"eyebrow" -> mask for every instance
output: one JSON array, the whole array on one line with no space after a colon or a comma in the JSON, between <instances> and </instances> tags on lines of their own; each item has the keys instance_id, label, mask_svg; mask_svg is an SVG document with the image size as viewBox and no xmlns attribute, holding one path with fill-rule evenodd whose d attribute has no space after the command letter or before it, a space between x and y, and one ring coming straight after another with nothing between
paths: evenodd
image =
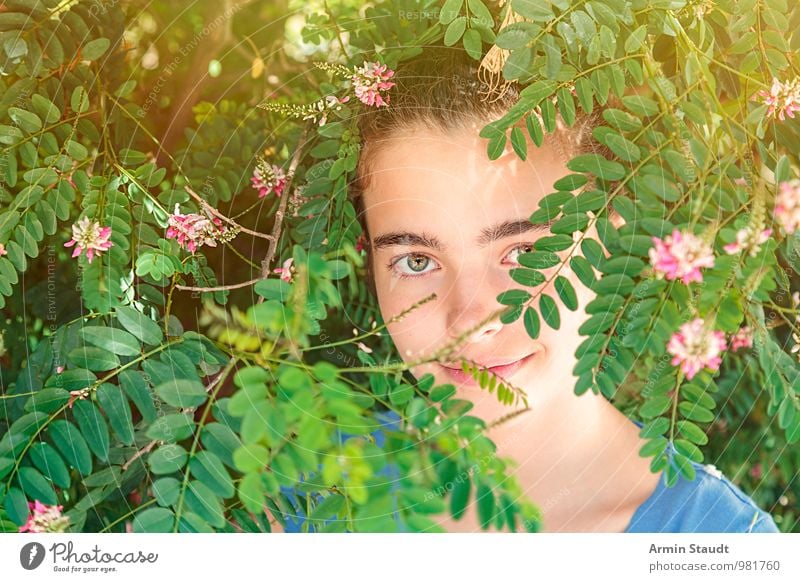
<instances>
[{"instance_id":1,"label":"eyebrow","mask_svg":"<svg viewBox=\"0 0 800 582\"><path fill-rule=\"evenodd\" d=\"M483 228L476 241L479 247L484 248L493 241L530 232L539 233L547 233L555 221L555 218L543 224L533 224L527 219L518 219L516 220L507 220L490 227ZM395 246L422 246L442 252L447 247L435 236L424 233L415 233L408 231L393 231L377 236L372 243L373 250Z\"/></svg>"}]
</instances>

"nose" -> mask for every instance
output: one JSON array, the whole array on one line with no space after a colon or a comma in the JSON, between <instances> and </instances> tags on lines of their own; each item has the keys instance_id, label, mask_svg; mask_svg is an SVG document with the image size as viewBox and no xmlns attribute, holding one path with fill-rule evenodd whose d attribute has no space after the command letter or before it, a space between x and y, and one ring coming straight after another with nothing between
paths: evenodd
<instances>
[{"instance_id":1,"label":"nose","mask_svg":"<svg viewBox=\"0 0 800 582\"><path fill-rule=\"evenodd\" d=\"M489 321L485 321L494 313L501 310L503 306L498 303L496 297L502 290L493 283L490 276L484 271L481 276L473 277L467 277L461 276L453 285L448 299L447 316L447 334L450 339L455 339L472 329L465 341L466 344L490 341L502 328L503 324L498 316Z\"/></svg>"}]
</instances>

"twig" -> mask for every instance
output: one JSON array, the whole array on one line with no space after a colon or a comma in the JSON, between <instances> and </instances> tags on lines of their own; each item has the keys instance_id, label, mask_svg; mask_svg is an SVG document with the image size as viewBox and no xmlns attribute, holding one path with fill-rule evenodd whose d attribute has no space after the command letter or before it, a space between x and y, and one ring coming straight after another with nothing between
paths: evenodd
<instances>
[{"instance_id":1,"label":"twig","mask_svg":"<svg viewBox=\"0 0 800 582\"><path fill-rule=\"evenodd\" d=\"M307 123L304 127L293 155L287 172L286 181L283 191L288 194L281 197L279 207L275 215L275 220L272 231L272 237L270 241L267 253L261 264L261 278L266 279L270 273L270 265L275 255L277 248L277 243L280 238L286 206L289 198L288 193L290 190L296 170L303 152L303 145L308 132L309 126ZM264 296L258 298L258 303L264 302Z\"/></svg>"},{"instance_id":2,"label":"twig","mask_svg":"<svg viewBox=\"0 0 800 582\"><path fill-rule=\"evenodd\" d=\"M197 202L201 204L202 208L207 209L210 213L235 227L240 231L256 237L272 240L273 236L255 231L254 231L242 226L233 220L224 215L217 210L204 199L197 194L190 186L186 185L184 188Z\"/></svg>"},{"instance_id":3,"label":"twig","mask_svg":"<svg viewBox=\"0 0 800 582\"><path fill-rule=\"evenodd\" d=\"M264 277L260 277L247 281L234 284L209 287L203 287L179 285L175 285L176 289L187 291L208 292L231 290L246 287L254 284L266 278Z\"/></svg>"}]
</instances>

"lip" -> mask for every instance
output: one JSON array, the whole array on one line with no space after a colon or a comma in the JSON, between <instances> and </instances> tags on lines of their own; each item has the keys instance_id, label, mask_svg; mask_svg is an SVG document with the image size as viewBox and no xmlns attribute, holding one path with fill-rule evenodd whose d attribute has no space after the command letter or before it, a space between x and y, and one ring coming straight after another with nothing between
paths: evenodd
<instances>
[{"instance_id":1,"label":"lip","mask_svg":"<svg viewBox=\"0 0 800 582\"><path fill-rule=\"evenodd\" d=\"M540 352L538 351L516 361L507 364L488 367L483 368L496 375L500 378L506 380L518 370L523 365L535 357ZM465 372L460 368L453 368L439 364L451 378L461 384L477 386L479 385L478 381L473 378L472 374Z\"/></svg>"}]
</instances>

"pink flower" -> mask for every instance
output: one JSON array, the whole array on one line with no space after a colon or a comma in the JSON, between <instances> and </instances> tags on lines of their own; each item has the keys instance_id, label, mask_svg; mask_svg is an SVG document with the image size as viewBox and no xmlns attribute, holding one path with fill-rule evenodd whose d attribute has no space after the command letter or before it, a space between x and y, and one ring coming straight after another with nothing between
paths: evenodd
<instances>
[{"instance_id":1,"label":"pink flower","mask_svg":"<svg viewBox=\"0 0 800 582\"><path fill-rule=\"evenodd\" d=\"M286 176L282 168L276 165L267 163L263 160L259 159L254 170L251 180L252 186L259 191L259 198L264 197L271 192L274 192L277 196L281 195L286 185Z\"/></svg>"},{"instance_id":2,"label":"pink flower","mask_svg":"<svg viewBox=\"0 0 800 582\"><path fill-rule=\"evenodd\" d=\"M5 245L2 243L0 243L0 256L8 255L7 254L7 250L5 249Z\"/></svg>"},{"instance_id":3,"label":"pink flower","mask_svg":"<svg viewBox=\"0 0 800 582\"><path fill-rule=\"evenodd\" d=\"M724 250L729 254L733 254L745 249L749 249L749 255L754 257L758 253L761 244L768 240L772 232L771 228L764 229L760 233L756 233L755 230L746 227L738 231L736 237L736 242L724 245Z\"/></svg>"},{"instance_id":4,"label":"pink flower","mask_svg":"<svg viewBox=\"0 0 800 582\"><path fill-rule=\"evenodd\" d=\"M355 246L355 250L357 253L361 253L365 248L366 238L364 234L363 233L357 238Z\"/></svg>"},{"instance_id":5,"label":"pink flower","mask_svg":"<svg viewBox=\"0 0 800 582\"><path fill-rule=\"evenodd\" d=\"M800 78L796 78L790 81L784 83L773 77L772 85L769 91L763 90L759 91L758 95L768 107L767 115L784 121L786 115L794 119L794 111L800 111Z\"/></svg>"},{"instance_id":6,"label":"pink flower","mask_svg":"<svg viewBox=\"0 0 800 582\"><path fill-rule=\"evenodd\" d=\"M18 529L19 532L41 533L50 532L64 532L70 524L70 520L68 516L61 516L62 505L57 505L49 506L42 503L38 500L28 503L30 514L26 523Z\"/></svg>"},{"instance_id":7,"label":"pink flower","mask_svg":"<svg viewBox=\"0 0 800 582\"><path fill-rule=\"evenodd\" d=\"M671 362L672 366L680 364L687 379L691 380L701 369L706 368L717 371L721 362L720 354L726 349L726 342L723 331L706 331L703 318L696 318L691 321L682 325L679 330L670 339L667 346L667 351L674 356Z\"/></svg>"},{"instance_id":8,"label":"pink flower","mask_svg":"<svg viewBox=\"0 0 800 582\"><path fill-rule=\"evenodd\" d=\"M751 348L753 344L753 332L749 326L742 326L732 337L731 335L730 351L736 351L741 348Z\"/></svg>"},{"instance_id":9,"label":"pink flower","mask_svg":"<svg viewBox=\"0 0 800 582\"><path fill-rule=\"evenodd\" d=\"M682 233L675 229L671 235L667 235L664 240L651 236L656 247L648 249L651 263L659 278L665 276L669 280L680 278L685 285L693 281L702 282L701 267L713 267L715 261L712 248L701 239L690 233Z\"/></svg>"},{"instance_id":10,"label":"pink flower","mask_svg":"<svg viewBox=\"0 0 800 582\"><path fill-rule=\"evenodd\" d=\"M288 258L283 262L282 267L278 267L272 270L275 273L280 273L280 279L288 282L292 282L292 276L295 270L296 269L292 266L293 258Z\"/></svg>"},{"instance_id":11,"label":"pink flower","mask_svg":"<svg viewBox=\"0 0 800 582\"><path fill-rule=\"evenodd\" d=\"M111 235L112 231L110 227L101 227L97 221L91 220L86 216L72 225L73 236L71 240L64 244L65 248L77 245L72 255L73 258L79 256L85 249L88 262L91 263L94 257L114 245L109 239Z\"/></svg>"},{"instance_id":12,"label":"pink flower","mask_svg":"<svg viewBox=\"0 0 800 582\"><path fill-rule=\"evenodd\" d=\"M174 213L169 218L168 222L169 226L166 232L166 238L174 238L182 248L194 253L199 246L206 245L216 247L216 241L226 230L219 218L215 217L211 219L204 215L195 213L181 214L179 210L179 204L176 203Z\"/></svg>"},{"instance_id":13,"label":"pink flower","mask_svg":"<svg viewBox=\"0 0 800 582\"><path fill-rule=\"evenodd\" d=\"M752 477L756 479L757 479L761 478L762 474L762 468L761 463L756 463L750 470L749 472Z\"/></svg>"},{"instance_id":14,"label":"pink flower","mask_svg":"<svg viewBox=\"0 0 800 582\"><path fill-rule=\"evenodd\" d=\"M800 224L800 180L793 179L788 181L784 181L779 184L779 191L776 198L776 202L774 210L774 217L783 230L787 234L791 234L797 229Z\"/></svg>"},{"instance_id":15,"label":"pink flower","mask_svg":"<svg viewBox=\"0 0 800 582\"><path fill-rule=\"evenodd\" d=\"M393 70L387 69L387 65L374 62L369 62L365 61L363 67L357 67L351 79L355 92L356 97L364 104L377 107L388 106L389 100L389 95L383 96L380 91L386 91L395 85L395 83L387 80L395 74Z\"/></svg>"}]
</instances>

